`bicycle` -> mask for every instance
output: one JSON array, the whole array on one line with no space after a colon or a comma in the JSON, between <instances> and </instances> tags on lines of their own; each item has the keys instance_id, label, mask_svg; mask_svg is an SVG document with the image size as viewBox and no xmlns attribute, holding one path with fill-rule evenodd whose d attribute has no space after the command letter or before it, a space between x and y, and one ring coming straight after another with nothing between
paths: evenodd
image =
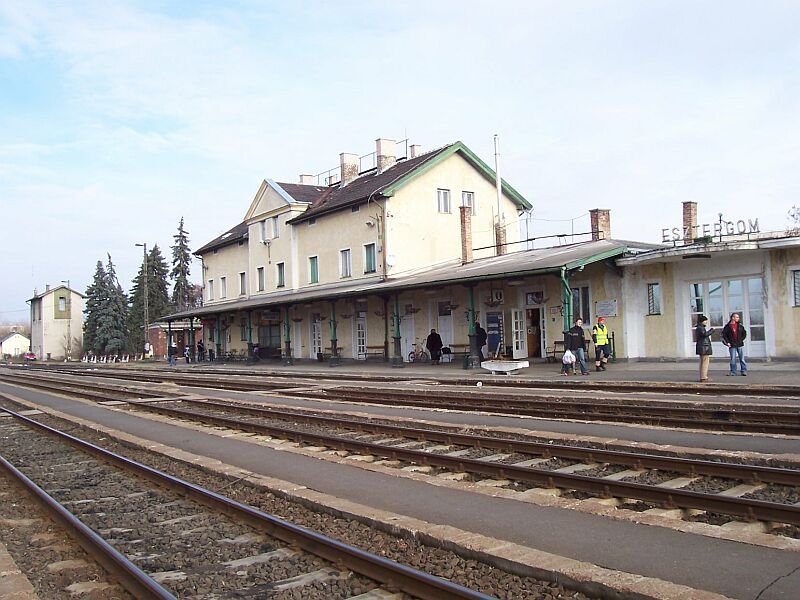
<instances>
[{"instance_id":1,"label":"bicycle","mask_svg":"<svg viewBox=\"0 0 800 600\"><path fill-rule=\"evenodd\" d=\"M408 363L420 362L424 363L428 362L430 358L429 354L416 343L413 344L415 349L408 353Z\"/></svg>"}]
</instances>

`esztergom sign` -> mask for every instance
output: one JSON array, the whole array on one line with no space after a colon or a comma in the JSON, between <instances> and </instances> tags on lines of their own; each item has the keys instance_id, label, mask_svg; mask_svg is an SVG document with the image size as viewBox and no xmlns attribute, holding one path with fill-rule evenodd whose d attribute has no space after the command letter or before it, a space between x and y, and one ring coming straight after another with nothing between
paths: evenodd
<instances>
[{"instance_id":1,"label":"esztergom sign","mask_svg":"<svg viewBox=\"0 0 800 600\"><path fill-rule=\"evenodd\" d=\"M673 242L688 239L696 239L702 237L713 237L733 235L740 235L760 232L758 217L754 220L750 219L746 221L742 219L735 221L728 221L700 224L693 227L675 227L671 229L667 228L662 228L662 242Z\"/></svg>"}]
</instances>

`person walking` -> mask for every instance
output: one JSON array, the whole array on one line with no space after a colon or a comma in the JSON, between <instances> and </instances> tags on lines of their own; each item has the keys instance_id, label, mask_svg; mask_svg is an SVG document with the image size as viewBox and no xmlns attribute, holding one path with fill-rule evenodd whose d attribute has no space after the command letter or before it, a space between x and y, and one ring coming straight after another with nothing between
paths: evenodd
<instances>
[{"instance_id":1,"label":"person walking","mask_svg":"<svg viewBox=\"0 0 800 600\"><path fill-rule=\"evenodd\" d=\"M730 315L730 321L723 328L721 335L722 343L728 348L730 356L730 369L728 375L734 377L737 373L737 357L741 375L746 377L748 366L743 353L744 340L747 338L747 332L744 326L740 321L741 318L739 313L735 312Z\"/></svg>"},{"instance_id":2,"label":"person walking","mask_svg":"<svg viewBox=\"0 0 800 600\"><path fill-rule=\"evenodd\" d=\"M426 347L431 355L432 364L436 365L440 364L441 352L443 345L442 339L435 329L432 329L426 340Z\"/></svg>"},{"instance_id":3,"label":"person walking","mask_svg":"<svg viewBox=\"0 0 800 600\"><path fill-rule=\"evenodd\" d=\"M488 335L486 330L481 327L480 323L477 320L475 323L475 335L476 343L481 362L486 361L486 356L484 353L483 348L487 343Z\"/></svg>"},{"instance_id":4,"label":"person walking","mask_svg":"<svg viewBox=\"0 0 800 600\"><path fill-rule=\"evenodd\" d=\"M699 357L699 364L700 382L709 382L708 372L710 357L713 351L712 347L711 336L715 331L713 328L707 329L708 318L702 314L697 317L697 324L695 329L696 349L696 353Z\"/></svg>"},{"instance_id":5,"label":"person walking","mask_svg":"<svg viewBox=\"0 0 800 600\"><path fill-rule=\"evenodd\" d=\"M565 349L569 350L576 356L576 362L580 367L581 375L589 375L586 361L585 348L586 341L583 326L583 322L581 318L577 318L573 327L565 332Z\"/></svg>"},{"instance_id":6,"label":"person walking","mask_svg":"<svg viewBox=\"0 0 800 600\"><path fill-rule=\"evenodd\" d=\"M601 316L597 318L597 322L592 329L592 340L595 345L595 363L596 371L605 371L610 355L610 343L607 329L605 325L605 318Z\"/></svg>"}]
</instances>

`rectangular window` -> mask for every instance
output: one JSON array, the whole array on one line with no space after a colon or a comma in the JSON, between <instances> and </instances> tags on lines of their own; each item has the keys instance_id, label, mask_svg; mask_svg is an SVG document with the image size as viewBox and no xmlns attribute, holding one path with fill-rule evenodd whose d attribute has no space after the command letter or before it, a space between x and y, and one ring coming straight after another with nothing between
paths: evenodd
<instances>
[{"instance_id":1,"label":"rectangular window","mask_svg":"<svg viewBox=\"0 0 800 600\"><path fill-rule=\"evenodd\" d=\"M260 239L263 242L270 238L268 238L267 225L267 220L259 221Z\"/></svg>"},{"instance_id":2,"label":"rectangular window","mask_svg":"<svg viewBox=\"0 0 800 600\"><path fill-rule=\"evenodd\" d=\"M227 282L226 277L220 277L220 299L225 299L227 296Z\"/></svg>"},{"instance_id":3,"label":"rectangular window","mask_svg":"<svg viewBox=\"0 0 800 600\"><path fill-rule=\"evenodd\" d=\"M246 293L246 273L244 272L240 272L239 275L239 295L245 295Z\"/></svg>"},{"instance_id":4,"label":"rectangular window","mask_svg":"<svg viewBox=\"0 0 800 600\"><path fill-rule=\"evenodd\" d=\"M351 268L351 253L350 249L340 250L340 277L349 277L352 275Z\"/></svg>"},{"instance_id":5,"label":"rectangular window","mask_svg":"<svg viewBox=\"0 0 800 600\"><path fill-rule=\"evenodd\" d=\"M270 217L267 221L267 233L270 239L275 239L279 237L279 224L278 217L276 216L274 217Z\"/></svg>"},{"instance_id":6,"label":"rectangular window","mask_svg":"<svg viewBox=\"0 0 800 600\"><path fill-rule=\"evenodd\" d=\"M364 273L372 273L376 272L376 252L375 243L372 243L364 245Z\"/></svg>"},{"instance_id":7,"label":"rectangular window","mask_svg":"<svg viewBox=\"0 0 800 600\"><path fill-rule=\"evenodd\" d=\"M317 255L309 258L309 283L318 283L319 281L318 259Z\"/></svg>"},{"instance_id":8,"label":"rectangular window","mask_svg":"<svg viewBox=\"0 0 800 600\"><path fill-rule=\"evenodd\" d=\"M66 312L66 298L62 296L58 296L58 311L61 312Z\"/></svg>"},{"instance_id":9,"label":"rectangular window","mask_svg":"<svg viewBox=\"0 0 800 600\"><path fill-rule=\"evenodd\" d=\"M450 213L450 190L446 189L437 189L437 205L439 213Z\"/></svg>"},{"instance_id":10,"label":"rectangular window","mask_svg":"<svg viewBox=\"0 0 800 600\"><path fill-rule=\"evenodd\" d=\"M257 269L258 291L265 291L265 271L264 267L258 267Z\"/></svg>"},{"instance_id":11,"label":"rectangular window","mask_svg":"<svg viewBox=\"0 0 800 600\"><path fill-rule=\"evenodd\" d=\"M578 318L581 318L586 324L591 323L590 301L589 294L589 286L573 287L572 290L572 301L573 305L572 310L572 317L573 321Z\"/></svg>"},{"instance_id":12,"label":"rectangular window","mask_svg":"<svg viewBox=\"0 0 800 600\"><path fill-rule=\"evenodd\" d=\"M800 270L792 270L793 292L793 306L797 307L800 306Z\"/></svg>"},{"instance_id":13,"label":"rectangular window","mask_svg":"<svg viewBox=\"0 0 800 600\"><path fill-rule=\"evenodd\" d=\"M282 263L277 263L276 268L276 275L277 287L285 287L285 263L281 262Z\"/></svg>"},{"instance_id":14,"label":"rectangular window","mask_svg":"<svg viewBox=\"0 0 800 600\"><path fill-rule=\"evenodd\" d=\"M248 341L247 330L247 318L241 318L240 323L240 330L241 332L240 337L240 341Z\"/></svg>"},{"instance_id":15,"label":"rectangular window","mask_svg":"<svg viewBox=\"0 0 800 600\"><path fill-rule=\"evenodd\" d=\"M210 302L214 300L214 281L212 280L208 280L207 291L207 298Z\"/></svg>"},{"instance_id":16,"label":"rectangular window","mask_svg":"<svg viewBox=\"0 0 800 600\"><path fill-rule=\"evenodd\" d=\"M648 303L648 315L661 315L661 291L659 283L647 283Z\"/></svg>"},{"instance_id":17,"label":"rectangular window","mask_svg":"<svg viewBox=\"0 0 800 600\"><path fill-rule=\"evenodd\" d=\"M474 193L467 191L462 191L462 206L469 207L472 215L476 214L475 213Z\"/></svg>"}]
</instances>

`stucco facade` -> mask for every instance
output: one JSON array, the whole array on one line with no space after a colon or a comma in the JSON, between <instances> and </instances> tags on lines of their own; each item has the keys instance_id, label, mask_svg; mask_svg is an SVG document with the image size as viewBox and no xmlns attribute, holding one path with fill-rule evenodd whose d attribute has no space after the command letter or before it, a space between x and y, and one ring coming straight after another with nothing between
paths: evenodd
<instances>
[{"instance_id":1,"label":"stucco facade","mask_svg":"<svg viewBox=\"0 0 800 600\"><path fill-rule=\"evenodd\" d=\"M20 356L29 350L30 346L30 339L19 332L12 332L0 339L0 357L5 358L15 358Z\"/></svg>"},{"instance_id":2,"label":"stucco facade","mask_svg":"<svg viewBox=\"0 0 800 600\"><path fill-rule=\"evenodd\" d=\"M63 360L80 358L83 344L83 295L62 285L52 289L48 286L43 294L36 293L29 301L31 308L31 349L40 360Z\"/></svg>"}]
</instances>

